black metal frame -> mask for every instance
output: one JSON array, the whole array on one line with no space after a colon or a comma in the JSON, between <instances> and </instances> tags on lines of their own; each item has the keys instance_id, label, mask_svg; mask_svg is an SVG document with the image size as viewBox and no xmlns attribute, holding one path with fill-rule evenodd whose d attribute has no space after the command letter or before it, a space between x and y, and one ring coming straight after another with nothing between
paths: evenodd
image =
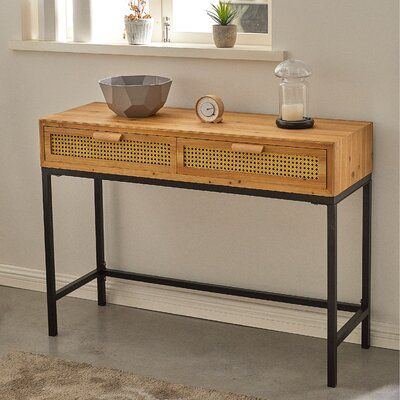
<instances>
[{"instance_id":1,"label":"black metal frame","mask_svg":"<svg viewBox=\"0 0 400 400\"><path fill-rule=\"evenodd\" d=\"M337 383L337 348L358 325L362 324L361 346L367 350L370 346L370 310L371 288L371 228L372 182L370 174L337 196L329 197L223 186L208 184L200 184L127 176L48 168L42 168L44 223L46 263L48 320L49 336L58 335L56 301L91 281L97 278L98 298L98 306L106 306L106 294L105 279L109 277L216 293L327 309L328 328L327 341L327 383L329 387L335 387ZM308 202L327 206L327 300L245 289L136 273L106 268L104 249L103 194L102 180L126 182L235 194ZM96 246L96 269L57 291L56 289L53 221L51 177L64 175L94 179L94 189ZM360 304L337 302L337 204L360 188L363 188L363 223L362 246L362 299ZM337 309L355 313L341 329L337 332Z\"/></svg>"}]
</instances>

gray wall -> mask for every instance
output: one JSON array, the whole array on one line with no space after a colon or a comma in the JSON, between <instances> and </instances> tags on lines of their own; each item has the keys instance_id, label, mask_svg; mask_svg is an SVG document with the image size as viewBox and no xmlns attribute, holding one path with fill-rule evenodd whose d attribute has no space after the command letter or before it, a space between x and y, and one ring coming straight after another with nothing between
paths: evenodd
<instances>
[{"instance_id":1,"label":"gray wall","mask_svg":"<svg viewBox=\"0 0 400 400\"><path fill-rule=\"evenodd\" d=\"M278 201L159 188L106 183L106 228L108 260L112 265L144 272L253 288L325 297L325 245L326 216L324 207ZM278 101L277 90L278 81L273 76L274 63L249 62L18 52L8 51L7 40L19 37L19 2L2 0L1 4L0 25L0 263L38 269L44 269L42 229L41 190L37 120L40 116L103 98L95 80L109 75L147 73L169 75L174 81L167 105L192 107L198 96L211 92L222 96L229 111L276 113ZM399 297L398 221L399 217L398 176L399 157L398 46L398 2L394 0L318 0L276 0L273 7L274 47L290 51L291 56L306 60L313 68L311 106L315 116L368 120L375 123L374 161L373 258L373 320L398 325ZM92 185L86 180L55 179L54 189L57 271L70 274L81 274L94 266ZM361 196L358 192L339 206L339 297L347 302L360 300L361 218Z\"/></svg>"}]
</instances>

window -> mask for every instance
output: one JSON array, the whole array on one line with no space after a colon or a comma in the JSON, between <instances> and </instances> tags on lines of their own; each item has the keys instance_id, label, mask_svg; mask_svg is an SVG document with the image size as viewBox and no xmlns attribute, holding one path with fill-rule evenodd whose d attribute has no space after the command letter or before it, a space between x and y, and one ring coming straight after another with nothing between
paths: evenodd
<instances>
[{"instance_id":1,"label":"window","mask_svg":"<svg viewBox=\"0 0 400 400\"><path fill-rule=\"evenodd\" d=\"M158 0L162 2L162 16L171 18L171 40L177 42L212 43L212 27L213 21L206 15L206 10L210 8L211 0ZM231 0L232 6L238 11L238 16L235 22L238 26L238 44L271 45L271 0Z\"/></svg>"},{"instance_id":2,"label":"window","mask_svg":"<svg viewBox=\"0 0 400 400\"><path fill-rule=\"evenodd\" d=\"M124 30L124 17L129 11L127 6L128 0L44 0L49 6L52 2L56 17L55 31L56 41L74 41L74 32L80 29L84 31L91 30L91 41L97 43L119 43L124 42L123 36ZM212 27L213 21L206 15L206 10L210 8L210 3L218 0L149 0L150 12L155 19L153 42L162 42L164 35L164 23L167 16L171 21L170 33L171 42L192 43L213 43L212 36ZM232 5L238 11L238 17L235 22L238 26L238 37L237 44L260 45L271 46L271 6L272 0L231 0ZM78 14L74 13L74 4L76 8L84 7Z\"/></svg>"}]
</instances>

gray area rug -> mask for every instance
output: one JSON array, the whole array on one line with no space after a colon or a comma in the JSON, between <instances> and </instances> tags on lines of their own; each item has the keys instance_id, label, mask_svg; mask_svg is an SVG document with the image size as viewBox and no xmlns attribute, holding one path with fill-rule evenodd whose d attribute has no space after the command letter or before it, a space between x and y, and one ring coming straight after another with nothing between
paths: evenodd
<instances>
[{"instance_id":1,"label":"gray area rug","mask_svg":"<svg viewBox=\"0 0 400 400\"><path fill-rule=\"evenodd\" d=\"M211 390L190 387L137 376L131 373L105 368L99 368L83 363L77 363L45 356L19 352L9 354L4 360L0 360L0 399L15 400L165 400L256 400L256 398L226 393L222 393Z\"/></svg>"}]
</instances>

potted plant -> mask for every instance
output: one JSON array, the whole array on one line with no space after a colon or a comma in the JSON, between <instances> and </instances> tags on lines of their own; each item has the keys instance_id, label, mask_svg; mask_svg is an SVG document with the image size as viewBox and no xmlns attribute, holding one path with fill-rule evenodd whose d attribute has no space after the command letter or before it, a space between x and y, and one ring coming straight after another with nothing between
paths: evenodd
<instances>
[{"instance_id":1,"label":"potted plant","mask_svg":"<svg viewBox=\"0 0 400 400\"><path fill-rule=\"evenodd\" d=\"M148 44L151 42L154 21L150 14L147 11L146 4L147 6L147 0L131 0L129 3L129 7L132 12L131 14L125 16L125 26L127 37L129 44L133 45Z\"/></svg>"},{"instance_id":2,"label":"potted plant","mask_svg":"<svg viewBox=\"0 0 400 400\"><path fill-rule=\"evenodd\" d=\"M219 5L211 4L211 10L207 11L208 16L212 18L216 23L216 25L213 25L213 39L216 47L221 48L229 48L234 47L237 37L237 25L231 24L237 16L237 10L234 9L230 1L224 2L220 0L218 4Z\"/></svg>"}]
</instances>

